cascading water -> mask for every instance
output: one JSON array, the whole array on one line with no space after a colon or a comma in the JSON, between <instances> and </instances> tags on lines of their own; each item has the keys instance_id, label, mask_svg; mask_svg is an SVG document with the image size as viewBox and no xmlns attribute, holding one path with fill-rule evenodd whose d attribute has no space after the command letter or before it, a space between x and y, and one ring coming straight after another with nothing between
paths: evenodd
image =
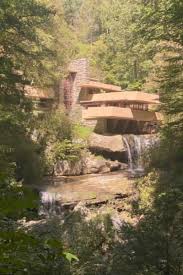
<instances>
[{"instance_id":1,"label":"cascading water","mask_svg":"<svg viewBox=\"0 0 183 275\"><path fill-rule=\"evenodd\" d=\"M145 170L143 168L143 161L142 159L143 153L145 149L143 146L142 137L143 136L138 135L140 136L135 135L133 136L134 140L134 146L136 154L136 159L135 163L136 167L136 170L141 171Z\"/></svg>"},{"instance_id":2,"label":"cascading water","mask_svg":"<svg viewBox=\"0 0 183 275\"><path fill-rule=\"evenodd\" d=\"M58 197L56 193L46 192L45 190L44 192L40 192L40 196L41 204L39 211L39 215L44 215L48 216L55 215L57 214L59 209L58 208L58 203L57 205Z\"/></svg>"},{"instance_id":3,"label":"cascading water","mask_svg":"<svg viewBox=\"0 0 183 275\"><path fill-rule=\"evenodd\" d=\"M131 170L133 170L133 163L131 149L128 142L127 138L126 138L124 135L123 140L126 146L128 158L128 163L130 171Z\"/></svg>"},{"instance_id":4,"label":"cascading water","mask_svg":"<svg viewBox=\"0 0 183 275\"><path fill-rule=\"evenodd\" d=\"M135 172L143 173L144 169L143 160L143 156L146 150L147 150L155 145L158 141L158 139L156 135L124 135L123 137L123 141L126 147L128 158L128 160L129 170Z\"/></svg>"}]
</instances>

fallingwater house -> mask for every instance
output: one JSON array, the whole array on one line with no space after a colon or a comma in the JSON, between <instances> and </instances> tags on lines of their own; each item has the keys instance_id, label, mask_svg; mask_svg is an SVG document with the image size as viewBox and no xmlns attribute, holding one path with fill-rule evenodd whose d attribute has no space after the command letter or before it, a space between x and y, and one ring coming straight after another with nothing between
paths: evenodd
<instances>
[{"instance_id":1,"label":"fallingwater house","mask_svg":"<svg viewBox=\"0 0 183 275\"><path fill-rule=\"evenodd\" d=\"M79 59L72 62L68 69L68 74L66 78L60 81L60 85L58 90L45 90L28 86L24 87L25 95L33 100L35 112L40 113L57 107L64 108L69 116L74 120L92 128L94 132L90 140L90 151L102 155L108 159L120 161L122 163L128 162L130 170L137 169L142 170L140 158L143 150L156 142L156 135L150 135L157 133L162 120L162 115L156 109L160 103L158 94L151 94L139 91L129 91L123 90L118 86L103 83L90 77L88 61L85 59ZM118 162L117 167L121 167Z\"/></svg>"},{"instance_id":2,"label":"fallingwater house","mask_svg":"<svg viewBox=\"0 0 183 275\"><path fill-rule=\"evenodd\" d=\"M24 91L25 95L26 96L32 100L33 106L34 109L36 113L39 113L47 111L53 108L55 100L55 94L54 90L51 89L47 90L27 85L24 87Z\"/></svg>"},{"instance_id":3,"label":"fallingwater house","mask_svg":"<svg viewBox=\"0 0 183 275\"><path fill-rule=\"evenodd\" d=\"M37 88L30 86L25 86L24 90L27 97L31 98L34 104L34 108L37 113L49 110L58 105L62 106L64 105L67 112L75 121L80 121L85 125L92 127L95 132L101 134L151 134L157 132L162 120L162 115L154 110L160 103L158 94L153 94L136 91L127 91L123 90L118 86L103 83L91 78L89 71L89 65L87 59L79 59L72 62L68 69L68 76L62 81L58 92Z\"/></svg>"},{"instance_id":4,"label":"fallingwater house","mask_svg":"<svg viewBox=\"0 0 183 275\"><path fill-rule=\"evenodd\" d=\"M152 94L136 91L124 91L118 86L106 84L102 83L90 78L88 62L86 59L80 59L72 62L69 67L69 72L67 78L63 81L60 88L60 103L65 105L65 107L69 114L76 120L80 120L84 124L93 127L94 131L102 134L106 133L117 134L131 133L136 134L149 134L157 132L157 131L162 120L162 115L158 112L155 111L155 107L160 103L158 94Z\"/></svg>"},{"instance_id":5,"label":"fallingwater house","mask_svg":"<svg viewBox=\"0 0 183 275\"><path fill-rule=\"evenodd\" d=\"M47 111L51 109L55 106L56 96L55 97L56 94L54 90L52 89L44 89L36 87L29 85L23 85L19 83L17 83L17 87L22 91L27 98L30 98L33 104L33 108L34 112L39 114L40 113ZM14 75L22 78L23 76L23 71L14 69L13 68L12 72Z\"/></svg>"}]
</instances>

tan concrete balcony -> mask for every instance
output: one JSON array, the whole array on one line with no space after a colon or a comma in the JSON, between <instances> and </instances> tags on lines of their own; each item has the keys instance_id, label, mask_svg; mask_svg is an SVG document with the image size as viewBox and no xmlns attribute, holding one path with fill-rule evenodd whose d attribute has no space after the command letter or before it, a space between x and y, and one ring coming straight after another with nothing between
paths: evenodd
<instances>
[{"instance_id":1,"label":"tan concrete balcony","mask_svg":"<svg viewBox=\"0 0 183 275\"><path fill-rule=\"evenodd\" d=\"M146 93L142 92L132 91L130 92L124 91L122 92L114 92L106 93L92 94L84 96L84 95L80 97L80 104L97 103L105 103L112 102L110 103L121 102L125 103L132 102L148 104L160 104L159 97L159 95L155 94Z\"/></svg>"},{"instance_id":2,"label":"tan concrete balcony","mask_svg":"<svg viewBox=\"0 0 183 275\"><path fill-rule=\"evenodd\" d=\"M100 119L118 119L123 120L121 119L127 120L144 121L148 122L153 121L162 121L163 118L161 113L155 112L137 110L133 110L129 108L113 107L110 106L106 107L89 107L88 109L84 109L82 113L82 115L83 119L90 120L95 119L93 120Z\"/></svg>"},{"instance_id":3,"label":"tan concrete balcony","mask_svg":"<svg viewBox=\"0 0 183 275\"><path fill-rule=\"evenodd\" d=\"M115 85L107 84L100 82L92 81L88 80L87 82L83 83L80 85L81 89L85 88L86 89L90 89L103 90L109 92L121 92L121 87Z\"/></svg>"},{"instance_id":4,"label":"tan concrete balcony","mask_svg":"<svg viewBox=\"0 0 183 275\"><path fill-rule=\"evenodd\" d=\"M55 95L54 90L50 89L43 89L36 87L28 85L25 85L24 90L24 92L25 96L33 99L54 99Z\"/></svg>"}]
</instances>

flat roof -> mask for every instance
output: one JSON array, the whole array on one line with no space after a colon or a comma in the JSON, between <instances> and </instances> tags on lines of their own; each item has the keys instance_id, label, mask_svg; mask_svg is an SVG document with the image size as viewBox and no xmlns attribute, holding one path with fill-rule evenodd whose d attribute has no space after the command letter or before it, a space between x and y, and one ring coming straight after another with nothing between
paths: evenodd
<instances>
[{"instance_id":1,"label":"flat roof","mask_svg":"<svg viewBox=\"0 0 183 275\"><path fill-rule=\"evenodd\" d=\"M83 119L89 120L96 119L106 118L107 119L120 119L142 121L162 121L163 119L163 117L161 113L155 112L146 111L136 110L132 110L131 108L127 108L113 107L109 106L107 107L91 107L83 111L82 116L83 114Z\"/></svg>"},{"instance_id":2,"label":"flat roof","mask_svg":"<svg viewBox=\"0 0 183 275\"><path fill-rule=\"evenodd\" d=\"M80 102L81 104L99 102L97 103L104 102L116 102L120 101L139 102L151 104L158 104L160 103L159 99L159 95L142 92L134 91L123 91L119 92L103 93L98 94L94 94L92 95L91 100L81 101Z\"/></svg>"},{"instance_id":3,"label":"flat roof","mask_svg":"<svg viewBox=\"0 0 183 275\"><path fill-rule=\"evenodd\" d=\"M107 84L100 82L93 81L90 81L83 83L79 86L82 88L95 89L100 89L106 91L121 92L121 87L119 86L108 84Z\"/></svg>"},{"instance_id":4,"label":"flat roof","mask_svg":"<svg viewBox=\"0 0 183 275\"><path fill-rule=\"evenodd\" d=\"M25 96L32 98L36 98L49 99L53 99L54 97L54 91L51 89L44 89L40 88L27 85L25 85L24 90Z\"/></svg>"}]
</instances>

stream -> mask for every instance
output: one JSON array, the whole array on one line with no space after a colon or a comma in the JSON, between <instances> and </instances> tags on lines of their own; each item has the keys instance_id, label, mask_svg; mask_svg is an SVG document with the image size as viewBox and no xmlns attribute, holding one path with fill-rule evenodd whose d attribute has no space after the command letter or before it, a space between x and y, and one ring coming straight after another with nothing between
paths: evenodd
<instances>
[{"instance_id":1,"label":"stream","mask_svg":"<svg viewBox=\"0 0 183 275\"><path fill-rule=\"evenodd\" d=\"M50 180L45 186L44 184L40 192L41 202L41 206L39 212L40 216L45 214L49 215L60 214L63 210L75 207L77 204L82 203L89 206L94 205L101 205L112 201L116 199L124 198L136 195L134 180L128 178L125 172L119 171L121 172L116 172L104 174L87 175L83 176L65 177L56 178L52 181Z\"/></svg>"},{"instance_id":2,"label":"stream","mask_svg":"<svg viewBox=\"0 0 183 275\"><path fill-rule=\"evenodd\" d=\"M137 191L134 178L144 175L144 154L146 154L148 149L152 147L158 140L157 136L149 135L123 135L122 137L126 151L128 163L128 169L125 171L112 172L104 174L92 174L80 176L65 176L54 178L47 178L40 191L40 195L41 205L39 211L39 215L55 215L63 213L67 209L72 209L81 203L88 207L94 206L109 205L116 209L123 209L118 206L127 198L131 201L136 200L137 196Z\"/></svg>"}]
</instances>

